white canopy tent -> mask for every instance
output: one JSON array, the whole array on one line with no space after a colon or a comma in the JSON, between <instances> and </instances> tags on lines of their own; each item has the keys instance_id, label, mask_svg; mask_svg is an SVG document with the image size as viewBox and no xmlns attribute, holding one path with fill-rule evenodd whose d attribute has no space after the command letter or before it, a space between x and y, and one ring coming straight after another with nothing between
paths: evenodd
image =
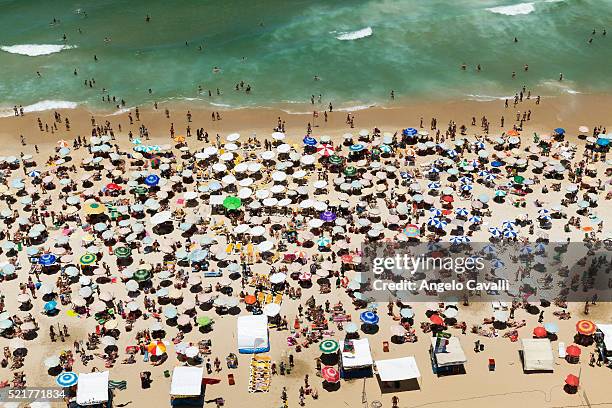
<instances>
[{"instance_id":1,"label":"white canopy tent","mask_svg":"<svg viewBox=\"0 0 612 408\"><path fill-rule=\"evenodd\" d=\"M78 381L76 399L77 404L85 406L103 403L108 401L109 392L108 390L109 374L108 370L103 372L81 373L78 377Z\"/></svg>"},{"instance_id":2,"label":"white canopy tent","mask_svg":"<svg viewBox=\"0 0 612 408\"><path fill-rule=\"evenodd\" d=\"M450 337L447 344L445 348L445 352L435 352L437 337L431 337L432 348L434 351L434 356L438 367L445 367L461 365L466 363L467 359L463 349L458 338L456 337Z\"/></svg>"},{"instance_id":3,"label":"white canopy tent","mask_svg":"<svg viewBox=\"0 0 612 408\"><path fill-rule=\"evenodd\" d=\"M203 367L194 367L180 366L173 369L170 391L170 395L174 397L179 397L198 396L201 394L202 382L204 371Z\"/></svg>"},{"instance_id":4,"label":"white canopy tent","mask_svg":"<svg viewBox=\"0 0 612 408\"><path fill-rule=\"evenodd\" d=\"M354 352L348 352L342 351L342 368L347 369L365 367L374 365L370 350L369 342L367 338L363 339L353 340ZM340 341L341 350L344 350L344 340Z\"/></svg>"},{"instance_id":5,"label":"white canopy tent","mask_svg":"<svg viewBox=\"0 0 612 408\"><path fill-rule=\"evenodd\" d=\"M411 379L416 379L421 377L421 375L415 359L413 356L408 356L399 358L384 360L378 360L374 362L381 381L399 381Z\"/></svg>"},{"instance_id":6,"label":"white canopy tent","mask_svg":"<svg viewBox=\"0 0 612 408\"><path fill-rule=\"evenodd\" d=\"M553 371L554 367L554 358L550 340L545 338L541 339L521 339L522 346L524 371Z\"/></svg>"},{"instance_id":7,"label":"white canopy tent","mask_svg":"<svg viewBox=\"0 0 612 408\"><path fill-rule=\"evenodd\" d=\"M256 315L252 316L240 316L237 320L237 333L238 349L241 354L252 354L264 352L268 352L270 348L268 332L268 318L264 315Z\"/></svg>"}]
</instances>

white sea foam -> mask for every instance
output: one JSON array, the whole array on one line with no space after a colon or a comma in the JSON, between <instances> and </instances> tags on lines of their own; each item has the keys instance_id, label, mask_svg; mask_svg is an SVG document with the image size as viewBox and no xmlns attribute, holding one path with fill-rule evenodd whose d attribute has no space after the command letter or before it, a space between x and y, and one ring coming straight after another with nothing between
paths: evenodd
<instances>
[{"instance_id":1,"label":"white sea foam","mask_svg":"<svg viewBox=\"0 0 612 408\"><path fill-rule=\"evenodd\" d=\"M356 31L339 33L341 34L337 36L336 35L336 39L344 41L355 40L371 36L373 33L373 31L371 27L367 27Z\"/></svg>"},{"instance_id":2,"label":"white sea foam","mask_svg":"<svg viewBox=\"0 0 612 408\"><path fill-rule=\"evenodd\" d=\"M43 111L51 110L68 109L74 109L79 105L75 102L67 101L49 100L45 100L23 107L24 112L27 113ZM13 108L7 108L0 111L0 117L7 117L14 116Z\"/></svg>"},{"instance_id":3,"label":"white sea foam","mask_svg":"<svg viewBox=\"0 0 612 408\"><path fill-rule=\"evenodd\" d=\"M121 114L130 112L133 108L127 107L126 108L122 108L116 111L109 115L107 116L114 116L119 115Z\"/></svg>"},{"instance_id":4,"label":"white sea foam","mask_svg":"<svg viewBox=\"0 0 612 408\"><path fill-rule=\"evenodd\" d=\"M61 44L60 45L54 44L20 44L18 45L4 46L0 46L1 50L9 53L22 55L29 56L38 56L47 55L60 52L63 50L65 50L76 48L78 46Z\"/></svg>"},{"instance_id":5,"label":"white sea foam","mask_svg":"<svg viewBox=\"0 0 612 408\"><path fill-rule=\"evenodd\" d=\"M486 102L498 100L512 99L515 97L513 96L497 96L487 95L471 94L467 94L467 100L477 101L482 102Z\"/></svg>"},{"instance_id":6,"label":"white sea foam","mask_svg":"<svg viewBox=\"0 0 612 408\"><path fill-rule=\"evenodd\" d=\"M536 10L533 2L528 2L526 3L521 3L513 5L507 6L501 6L489 8L485 9L493 13L506 15L510 16L519 15L524 15L529 14Z\"/></svg>"},{"instance_id":7,"label":"white sea foam","mask_svg":"<svg viewBox=\"0 0 612 408\"><path fill-rule=\"evenodd\" d=\"M345 107L343 107L335 109L336 111L351 112L368 109L376 106L375 104L372 104L368 105L360 105Z\"/></svg>"}]
</instances>

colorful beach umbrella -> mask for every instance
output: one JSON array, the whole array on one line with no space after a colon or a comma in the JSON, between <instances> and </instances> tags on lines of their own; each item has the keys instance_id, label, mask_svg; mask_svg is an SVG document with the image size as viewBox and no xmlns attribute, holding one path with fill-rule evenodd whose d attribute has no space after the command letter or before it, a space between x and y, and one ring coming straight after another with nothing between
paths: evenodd
<instances>
[{"instance_id":1,"label":"colorful beach umbrella","mask_svg":"<svg viewBox=\"0 0 612 408\"><path fill-rule=\"evenodd\" d=\"M314 146L317 144L317 140L310 136L305 136L303 140L303 144L309 146Z\"/></svg>"},{"instance_id":2,"label":"colorful beach umbrella","mask_svg":"<svg viewBox=\"0 0 612 408\"><path fill-rule=\"evenodd\" d=\"M351 166L347 167L346 167L343 172L345 176L351 177L356 175L357 170L355 167Z\"/></svg>"},{"instance_id":3,"label":"colorful beach umbrella","mask_svg":"<svg viewBox=\"0 0 612 408\"><path fill-rule=\"evenodd\" d=\"M153 341L147 346L147 350L150 354L154 356L158 356L162 355L166 353L167 349L166 345L161 341Z\"/></svg>"},{"instance_id":4,"label":"colorful beach umbrella","mask_svg":"<svg viewBox=\"0 0 612 408\"><path fill-rule=\"evenodd\" d=\"M317 147L317 153L325 157L329 157L333 155L334 155L334 147L328 144L322 144Z\"/></svg>"},{"instance_id":5,"label":"colorful beach umbrella","mask_svg":"<svg viewBox=\"0 0 612 408\"><path fill-rule=\"evenodd\" d=\"M339 382L340 378L340 374L336 368L329 366L324 366L321 371L321 375L326 382L331 383L335 383Z\"/></svg>"},{"instance_id":6,"label":"colorful beach umbrella","mask_svg":"<svg viewBox=\"0 0 612 408\"><path fill-rule=\"evenodd\" d=\"M547 337L547 331L544 327L540 326L536 327L535 327L533 331L533 335L538 338L543 338Z\"/></svg>"},{"instance_id":7,"label":"colorful beach umbrella","mask_svg":"<svg viewBox=\"0 0 612 408\"><path fill-rule=\"evenodd\" d=\"M132 251L131 250L130 248L126 247L119 247L114 250L114 254L119 258L126 258L130 256Z\"/></svg>"},{"instance_id":8,"label":"colorful beach umbrella","mask_svg":"<svg viewBox=\"0 0 612 408\"><path fill-rule=\"evenodd\" d=\"M364 150L365 148L366 147L362 144L358 143L359 144L354 144L349 147L349 150L352 152L359 152Z\"/></svg>"},{"instance_id":9,"label":"colorful beach umbrella","mask_svg":"<svg viewBox=\"0 0 612 408\"><path fill-rule=\"evenodd\" d=\"M106 207L103 205L97 202L87 202L89 203L85 203L84 208L85 213L91 215L95 215L104 213L106 211Z\"/></svg>"},{"instance_id":10,"label":"colorful beach umbrella","mask_svg":"<svg viewBox=\"0 0 612 408\"><path fill-rule=\"evenodd\" d=\"M79 262L81 265L85 265L85 266L94 264L97 260L97 259L96 255L90 253L86 253L79 258Z\"/></svg>"},{"instance_id":11,"label":"colorful beach umbrella","mask_svg":"<svg viewBox=\"0 0 612 408\"><path fill-rule=\"evenodd\" d=\"M57 307L57 303L55 300L51 300L51 301L45 303L44 306L44 310L48 312L51 311L55 310Z\"/></svg>"},{"instance_id":12,"label":"colorful beach umbrella","mask_svg":"<svg viewBox=\"0 0 612 408\"><path fill-rule=\"evenodd\" d=\"M236 210L241 207L242 203L241 199L239 197L233 196L229 196L224 199L223 203L223 207L229 210Z\"/></svg>"},{"instance_id":13,"label":"colorful beach umbrella","mask_svg":"<svg viewBox=\"0 0 612 408\"><path fill-rule=\"evenodd\" d=\"M338 165L342 164L343 161L342 158L336 155L333 155L328 158L329 163L333 165Z\"/></svg>"},{"instance_id":14,"label":"colorful beach umbrella","mask_svg":"<svg viewBox=\"0 0 612 408\"><path fill-rule=\"evenodd\" d=\"M406 236L410 238L416 238L420 236L420 227L414 224L407 224L403 232Z\"/></svg>"},{"instance_id":15,"label":"colorful beach umbrella","mask_svg":"<svg viewBox=\"0 0 612 408\"><path fill-rule=\"evenodd\" d=\"M363 323L368 324L374 325L378 324L379 320L379 316L375 313L371 311L365 311L360 314L360 319Z\"/></svg>"},{"instance_id":16,"label":"colorful beach umbrella","mask_svg":"<svg viewBox=\"0 0 612 408\"><path fill-rule=\"evenodd\" d=\"M594 334L596 330L596 326L592 321L588 320L581 320L576 323L576 329L578 333L582 335L589 336Z\"/></svg>"},{"instance_id":17,"label":"colorful beach umbrella","mask_svg":"<svg viewBox=\"0 0 612 408\"><path fill-rule=\"evenodd\" d=\"M418 130L414 128L407 128L403 130L402 133L404 136L408 136L412 137L417 135L418 134Z\"/></svg>"},{"instance_id":18,"label":"colorful beach umbrella","mask_svg":"<svg viewBox=\"0 0 612 408\"><path fill-rule=\"evenodd\" d=\"M331 339L327 339L319 343L319 348L322 353L327 354L331 354L337 352L339 348L339 343L335 340Z\"/></svg>"},{"instance_id":19,"label":"colorful beach umbrella","mask_svg":"<svg viewBox=\"0 0 612 408\"><path fill-rule=\"evenodd\" d=\"M64 372L57 376L55 380L57 385L61 387L71 387L77 384L78 382L78 376L76 373L72 372Z\"/></svg>"},{"instance_id":20,"label":"colorful beach umbrella","mask_svg":"<svg viewBox=\"0 0 612 408\"><path fill-rule=\"evenodd\" d=\"M146 280L150 278L151 275L149 271L145 269L140 269L135 272L134 273L133 277L135 281L141 282Z\"/></svg>"},{"instance_id":21,"label":"colorful beach umbrella","mask_svg":"<svg viewBox=\"0 0 612 408\"><path fill-rule=\"evenodd\" d=\"M149 174L151 175L146 176L144 180L144 183L148 186L155 186L159 184L160 178L159 176L154 174Z\"/></svg>"},{"instance_id":22,"label":"colorful beach umbrella","mask_svg":"<svg viewBox=\"0 0 612 408\"><path fill-rule=\"evenodd\" d=\"M43 266L46 267L53 265L57 261L57 257L54 254L50 253L43 253L39 258L39 259L38 263Z\"/></svg>"},{"instance_id":23,"label":"colorful beach umbrella","mask_svg":"<svg viewBox=\"0 0 612 408\"><path fill-rule=\"evenodd\" d=\"M213 321L210 317L206 316L199 316L196 320L197 325L201 327L205 327L210 325L214 322Z\"/></svg>"}]
</instances>

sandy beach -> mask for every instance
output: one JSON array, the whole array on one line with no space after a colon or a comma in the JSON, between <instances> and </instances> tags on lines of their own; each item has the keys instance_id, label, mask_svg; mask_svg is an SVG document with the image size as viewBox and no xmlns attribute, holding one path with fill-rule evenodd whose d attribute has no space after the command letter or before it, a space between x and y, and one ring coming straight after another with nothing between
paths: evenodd
<instances>
[{"instance_id":1,"label":"sandy beach","mask_svg":"<svg viewBox=\"0 0 612 408\"><path fill-rule=\"evenodd\" d=\"M317 147L329 145L344 162L365 170L376 160L413 173L413 180L399 187L390 180L369 201L369 212L379 211L383 219L398 215L394 200L409 201L419 193L406 186L418 183L424 196L430 181L424 168L444 150L416 155L414 164L406 165L407 150L400 146L404 129L411 126L434 137L430 119L435 118L443 138L449 122L466 126L465 135L447 136L447 142L461 138L484 141L492 154L493 139L512 129L518 112L532 112L520 131L520 149L495 152L506 159L528 157L535 136L549 137L557 127L566 129L562 144L551 145L554 155L569 141L567 166L578 166L594 126L609 127L610 96L572 95L543 99L538 106L533 98L505 109L503 100L488 102L465 101L406 103L355 111L353 129L346 122L348 112L330 112L325 122L322 107L316 106L318 114L290 114L278 109L248 109L219 111L222 120L211 121L211 110L192 105L165 105L139 108L139 121L134 109L124 113L60 110L57 123L51 110L0 119L1 157L17 156L18 167L3 167L3 265L17 265L15 276L2 280L3 310L23 321L31 313L39 326L33 339L22 340L28 352L20 368L0 368L0 380L11 380L14 372L24 372L28 386L55 386L55 375L50 375L42 361L70 350L76 360L64 367L77 373L109 370L111 381L127 381L127 390L115 390L115 406L164 406L170 402L170 372L181 364L175 345L211 340L209 351L195 367L219 357L220 369L204 376L221 382L206 387L206 406L214 406L213 399L222 398L226 407L282 407L281 392L286 387L289 407L299 406L299 392L306 374L319 397L305 396L305 406L392 407L392 396L399 397L398 407L593 406L610 404L605 385L612 379L610 369L588 363L595 346L583 346L579 364L571 364L558 356L557 343L573 344L577 322L583 319L600 324L612 324L612 307L603 298L584 315L584 303L570 302L565 309L554 304L543 308L545 321L559 326L553 343L554 372L525 374L519 354L521 343L502 336L504 329L491 338L469 330L494 314L490 301L459 305L458 321L467 323L467 333L451 326L443 329L461 342L467 360L464 374L438 376L432 372L429 333L420 324L429 321L431 303L408 302L414 312L414 342L384 346L391 338L390 326L398 326L398 319L387 314L386 302L358 305L353 291L334 284L335 276L356 279L354 268L343 268L340 253L356 255L368 236L365 229L330 235L326 227L311 227L320 212L299 206L303 199L284 195L299 181L295 176L275 179L276 166L279 144L302 157L308 149L316 160L313 165L297 162L306 172L307 195L352 225L361 197L371 194L367 184L361 193L344 194L332 181L349 173L335 173ZM347 333L331 320L316 341L298 351L287 343L297 317L302 328L311 326L299 310L312 295L317 305L341 303L350 321L358 323L364 310L377 311L379 332L359 336L368 339L373 361L414 355L420 374L418 391L384 392L376 375L365 379L340 379L338 391L325 391L315 360L322 355L319 346L323 339L343 340ZM287 271L279 316L287 317L288 329L269 328L270 351L263 353L278 365L294 358L290 373L272 375L268 392L248 393L250 354L237 353L237 316L251 315L243 297L230 314L223 306L201 304L198 292L210 285L211 296L238 299L241 291L254 296L262 289L248 284L250 276L271 274ZM588 164L596 172L582 180L597 197L591 225L587 216L578 214L575 200L560 208L567 218L553 219L545 234L551 242L610 240L610 159ZM530 165L523 176L539 179L525 198L525 206L513 206L514 198L490 203L490 210L469 234L472 242L490 242L489 228L517 218L534 220L566 199L567 176L556 181L533 173ZM278 199L290 197L289 205L260 213L245 204L256 200L248 194L235 213L211 203L212 190L198 189L231 174L218 193L225 199L247 184L254 192L280 185ZM166 360L156 367L136 352L134 364L123 364L128 346L138 346L135 333L150 330L155 321L165 329ZM85 366L72 345L101 330L93 309L102 300L115 316L103 318L119 353L111 355L100 344L84 351L93 358ZM270 242L269 256L245 254L226 246L239 240L244 247L257 235L237 238L237 225L263 226L263 242ZM492 194L507 176L499 173L492 185L476 182L469 196L453 190L453 210L443 215L451 222L454 209L466 207L481 194ZM380 224L380 239L395 240L408 223L424 224L431 209L417 205L399 220L399 230ZM532 338L539 316L517 307L513 320L526 324L517 330L519 339ZM92 210L91 203L131 207L138 201L148 206L142 217L131 210L113 215ZM311 285L292 275L321 270L327 261L331 289L325 293L313 275ZM41 221L45 226L42 241L25 239L19 249L4 245L15 241L18 233L26 237ZM371 154L386 133L396 134L390 155L374 158ZM262 164L248 184L235 166L244 161ZM205 250L205 266L182 262L177 254ZM581 375L578 393L570 394L563 389L567 374ZM230 153L230 170L215 172L211 166L220 162L221 151ZM199 331L195 319L203 315L215 320L210 330ZM564 228L568 218L574 216L593 229ZM515 238L536 242L528 227L517 227ZM1 345L14 348L18 335L4 331ZM362 144L366 151L360 160L352 160L350 146ZM150 206L131 189L142 186L147 198L163 204ZM150 388L142 390L139 372L151 372ZM178 338L177 314L187 320L183 339ZM329 235L329 248L304 244ZM138 146L170 146L159 151L135 153ZM144 269L147 277L137 283L127 273ZM271 137L279 117L284 124L283 136ZM480 124L483 115L491 122L488 141ZM225 358L233 352L239 367L229 370ZM304 138L310 121L315 145L309 146ZM195 137L199 127L209 133L209 144ZM541 192L542 185L562 184L560 191ZM219 152L198 160L210 145L217 145ZM255 135L262 145L247 150L247 140ZM57 329L65 324L70 337L60 341ZM26 285L29 275L42 285L30 291ZM134 316L116 309L120 300L122 309L133 303ZM65 141L64 161L57 163L61 140ZM156 215L168 212L173 216L158 225ZM299 299L289 297L289 287L302 290ZM126 264L116 248L130 248ZM565 311L572 317L561 321L552 312ZM283 254L304 253L295 261L287 261ZM193 237L211 236L214 242L203 244ZM476 151L464 151L459 158L474 159ZM424 241L440 234L434 230L418 238ZM353 144L343 145L345 133L353 134ZM473 350L476 339L486 347L481 353ZM154 184L142 180L148 173L158 177ZM40 260L43 253L54 256L49 265ZM221 277L205 277L205 271L221 271ZM288 240L286 231L297 230L297 240ZM337 201L346 201L348 212L339 211ZM56 302L54 313L44 313L49 302ZM443 186L460 186L444 177L440 181ZM57 182L69 178L70 193ZM488 169L492 161L482 159L478 168ZM275 153L270 161L260 156L267 150ZM150 138L139 135L139 126L145 126ZM488 359L496 359L495 371L489 371ZM155 308L144 302L145 297L159 302ZM440 195L433 196L432 208L440 205ZM312 187L316 180L327 180L322 188ZM27 308L17 294L31 298ZM98 252L91 263L81 257ZM50 339L49 326L55 327L55 342ZM160 232L159 226L172 226L170 233ZM91 164L92 157L100 157L100 167ZM136 283L137 291L127 290L129 281ZM161 157L162 171L151 159ZM142 233L135 232L133 223L142 224ZM79 135L86 145L72 144ZM26 216L26 222L19 226L15 219ZM228 384L228 373L234 376L235 385ZM100 132L92 137L92 122ZM184 169L194 169L192 176L185 176ZM193 136L183 138L189 125ZM452 233L438 239L448 243ZM160 295L165 286L173 294ZM228 251L223 260L214 254ZM434 313L444 315L447 305ZM528 160L537 162L539 151ZM108 152L121 155L113 161ZM263 139L273 144L266 150ZM69 206L67 198L78 196ZM171 123L176 133L170 138Z\"/></svg>"}]
</instances>

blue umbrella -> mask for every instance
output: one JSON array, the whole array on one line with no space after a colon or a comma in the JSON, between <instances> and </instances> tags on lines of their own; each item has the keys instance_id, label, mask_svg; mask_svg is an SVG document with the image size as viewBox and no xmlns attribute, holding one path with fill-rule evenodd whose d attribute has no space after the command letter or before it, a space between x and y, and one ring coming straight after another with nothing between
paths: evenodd
<instances>
[{"instance_id":1,"label":"blue umbrella","mask_svg":"<svg viewBox=\"0 0 612 408\"><path fill-rule=\"evenodd\" d=\"M439 189L441 187L440 183L436 182L431 182L427 184L428 189L435 190Z\"/></svg>"},{"instance_id":2,"label":"blue umbrella","mask_svg":"<svg viewBox=\"0 0 612 408\"><path fill-rule=\"evenodd\" d=\"M76 373L72 372L64 372L59 375L55 379L58 386L63 387L70 387L77 384L78 380L78 376Z\"/></svg>"},{"instance_id":3,"label":"blue umbrella","mask_svg":"<svg viewBox=\"0 0 612 408\"><path fill-rule=\"evenodd\" d=\"M41 172L37 170L33 170L29 172L28 175L29 176L33 178L39 177L41 173L39 173Z\"/></svg>"},{"instance_id":4,"label":"blue umbrella","mask_svg":"<svg viewBox=\"0 0 612 408\"><path fill-rule=\"evenodd\" d=\"M51 311L55 310L57 306L57 301L56 303L55 299L44 304L44 310L48 312Z\"/></svg>"},{"instance_id":5,"label":"blue umbrella","mask_svg":"<svg viewBox=\"0 0 612 408\"><path fill-rule=\"evenodd\" d=\"M351 145L349 149L353 152L357 152L361 151L365 149L365 146L362 144L353 144L355 145Z\"/></svg>"},{"instance_id":6,"label":"blue umbrella","mask_svg":"<svg viewBox=\"0 0 612 408\"><path fill-rule=\"evenodd\" d=\"M155 186L159 183L160 179L160 177L154 174L149 174L144 180L145 184L149 186Z\"/></svg>"},{"instance_id":7,"label":"blue umbrella","mask_svg":"<svg viewBox=\"0 0 612 408\"><path fill-rule=\"evenodd\" d=\"M308 146L315 146L317 143L316 139L310 136L305 136L303 140L303 143Z\"/></svg>"},{"instance_id":8,"label":"blue umbrella","mask_svg":"<svg viewBox=\"0 0 612 408\"><path fill-rule=\"evenodd\" d=\"M453 158L457 156L459 154L454 150L449 150L445 153L447 153L449 157Z\"/></svg>"},{"instance_id":9,"label":"blue umbrella","mask_svg":"<svg viewBox=\"0 0 612 408\"><path fill-rule=\"evenodd\" d=\"M479 216L474 215L469 218L468 221L474 223L478 223L482 221L481 217Z\"/></svg>"},{"instance_id":10,"label":"blue umbrella","mask_svg":"<svg viewBox=\"0 0 612 408\"><path fill-rule=\"evenodd\" d=\"M523 255L531 255L529 254L533 253L533 248L532 248L529 246L525 246L521 248L520 253Z\"/></svg>"},{"instance_id":11,"label":"blue umbrella","mask_svg":"<svg viewBox=\"0 0 612 408\"><path fill-rule=\"evenodd\" d=\"M507 238L513 238L517 237L517 232L513 230L509 229L507 229L503 231L503 236Z\"/></svg>"},{"instance_id":12,"label":"blue umbrella","mask_svg":"<svg viewBox=\"0 0 612 408\"><path fill-rule=\"evenodd\" d=\"M365 311L360 314L360 319L363 323L375 325L379 323L379 319L378 315L373 312L369 311Z\"/></svg>"},{"instance_id":13,"label":"blue umbrella","mask_svg":"<svg viewBox=\"0 0 612 408\"><path fill-rule=\"evenodd\" d=\"M501 260L497 259L493 259L491 263L493 268L497 268L496 269L503 267L505 264Z\"/></svg>"},{"instance_id":14,"label":"blue umbrella","mask_svg":"<svg viewBox=\"0 0 612 408\"><path fill-rule=\"evenodd\" d=\"M469 213L467 209L465 208L457 208L455 212L457 216L467 216Z\"/></svg>"},{"instance_id":15,"label":"blue umbrella","mask_svg":"<svg viewBox=\"0 0 612 408\"><path fill-rule=\"evenodd\" d=\"M502 232L499 228L495 227L491 227L490 229L489 227L489 232L494 236L499 236L503 233Z\"/></svg>"},{"instance_id":16,"label":"blue umbrella","mask_svg":"<svg viewBox=\"0 0 612 408\"><path fill-rule=\"evenodd\" d=\"M405 136L415 136L418 134L418 130L414 128L407 128L403 130L402 133Z\"/></svg>"},{"instance_id":17,"label":"blue umbrella","mask_svg":"<svg viewBox=\"0 0 612 408\"><path fill-rule=\"evenodd\" d=\"M54 264L56 262L57 258L54 254L48 253L44 253L46 254L42 254L39 258L39 262L38 263L43 266L50 266Z\"/></svg>"},{"instance_id":18,"label":"blue umbrella","mask_svg":"<svg viewBox=\"0 0 612 408\"><path fill-rule=\"evenodd\" d=\"M493 161L491 164L492 167L500 167L504 165L504 163L500 161Z\"/></svg>"},{"instance_id":19,"label":"blue umbrella","mask_svg":"<svg viewBox=\"0 0 612 408\"><path fill-rule=\"evenodd\" d=\"M437 217L441 215L443 210L433 207L429 209L430 214L434 217Z\"/></svg>"},{"instance_id":20,"label":"blue umbrella","mask_svg":"<svg viewBox=\"0 0 612 408\"><path fill-rule=\"evenodd\" d=\"M488 254L492 254L497 252L495 251L497 251L495 247L491 245L487 245L482 249L483 253Z\"/></svg>"},{"instance_id":21,"label":"blue umbrella","mask_svg":"<svg viewBox=\"0 0 612 408\"><path fill-rule=\"evenodd\" d=\"M554 129L554 132L559 135L563 135L565 133L565 129L561 128L558 128Z\"/></svg>"},{"instance_id":22,"label":"blue umbrella","mask_svg":"<svg viewBox=\"0 0 612 408\"><path fill-rule=\"evenodd\" d=\"M553 322L549 322L544 324L544 328L545 328L547 332L552 333L558 333L559 329L557 324Z\"/></svg>"},{"instance_id":23,"label":"blue umbrella","mask_svg":"<svg viewBox=\"0 0 612 408\"><path fill-rule=\"evenodd\" d=\"M604 147L609 145L610 143L610 139L602 138L598 138L596 142L598 145Z\"/></svg>"},{"instance_id":24,"label":"blue umbrella","mask_svg":"<svg viewBox=\"0 0 612 408\"><path fill-rule=\"evenodd\" d=\"M430 173L440 173L440 170L436 167L432 166L429 170Z\"/></svg>"},{"instance_id":25,"label":"blue umbrella","mask_svg":"<svg viewBox=\"0 0 612 408\"><path fill-rule=\"evenodd\" d=\"M473 186L468 184L465 184L461 186L461 190L464 191L471 191L473 188Z\"/></svg>"},{"instance_id":26,"label":"blue umbrella","mask_svg":"<svg viewBox=\"0 0 612 408\"><path fill-rule=\"evenodd\" d=\"M513 229L515 225L515 222L507 220L505 220L504 222L503 220L502 227L505 229Z\"/></svg>"},{"instance_id":27,"label":"blue umbrella","mask_svg":"<svg viewBox=\"0 0 612 408\"><path fill-rule=\"evenodd\" d=\"M450 238L450 242L455 245L461 244L464 243L463 237L459 236L453 236Z\"/></svg>"}]
</instances>

